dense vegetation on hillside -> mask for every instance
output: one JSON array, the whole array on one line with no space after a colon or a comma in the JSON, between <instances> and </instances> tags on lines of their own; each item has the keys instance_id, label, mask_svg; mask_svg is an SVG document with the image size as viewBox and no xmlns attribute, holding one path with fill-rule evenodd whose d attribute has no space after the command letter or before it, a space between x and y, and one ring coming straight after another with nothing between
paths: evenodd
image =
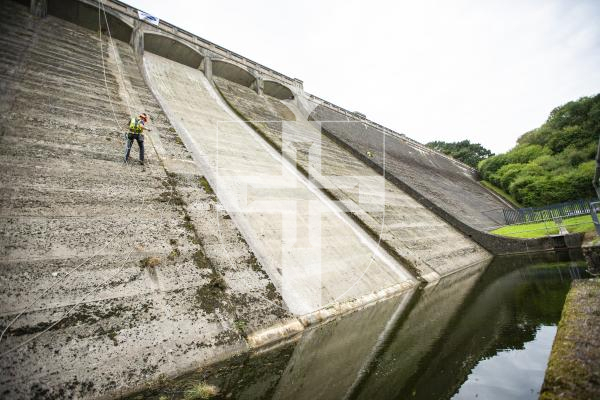
<instances>
[{"instance_id":1,"label":"dense vegetation on hillside","mask_svg":"<svg viewBox=\"0 0 600 400\"><path fill-rule=\"evenodd\" d=\"M459 142L453 142L435 141L427 143L426 146L441 152L477 169L478 162L494 154L489 150L477 143L472 143L468 140L464 140Z\"/></svg>"},{"instance_id":2,"label":"dense vegetation on hillside","mask_svg":"<svg viewBox=\"0 0 600 400\"><path fill-rule=\"evenodd\" d=\"M595 194L592 184L595 167L594 159L600 133L600 94L593 97L584 97L561 106L554 109L545 123L538 128L526 133L519 138L515 147L506 153L490 157L480 162L478 167L482 177L511 194L515 199L525 206L536 206L582 198L593 198Z\"/></svg>"}]
</instances>

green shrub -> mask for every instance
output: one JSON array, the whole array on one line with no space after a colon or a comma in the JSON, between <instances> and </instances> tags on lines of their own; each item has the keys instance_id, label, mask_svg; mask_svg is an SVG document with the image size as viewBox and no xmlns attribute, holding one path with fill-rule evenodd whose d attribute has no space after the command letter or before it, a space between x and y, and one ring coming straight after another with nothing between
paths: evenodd
<instances>
[{"instance_id":1,"label":"green shrub","mask_svg":"<svg viewBox=\"0 0 600 400\"><path fill-rule=\"evenodd\" d=\"M523 134L517 141L517 145L508 152L487 158L479 163L478 169L482 178L508 193L524 206L536 206L578 199L595 197L592 181L595 169L595 157L600 129L600 94L593 97L585 97L556 108L550 114L546 122L538 128Z\"/></svg>"}]
</instances>

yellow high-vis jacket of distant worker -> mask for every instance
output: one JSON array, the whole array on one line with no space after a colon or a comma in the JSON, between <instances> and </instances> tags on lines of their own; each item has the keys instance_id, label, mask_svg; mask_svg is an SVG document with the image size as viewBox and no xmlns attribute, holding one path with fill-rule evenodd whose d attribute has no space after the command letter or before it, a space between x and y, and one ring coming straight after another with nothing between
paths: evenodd
<instances>
[{"instance_id":1,"label":"yellow high-vis jacket of distant worker","mask_svg":"<svg viewBox=\"0 0 600 400\"><path fill-rule=\"evenodd\" d=\"M143 120L138 118L132 117L130 121L129 128L132 133L143 133L144 127L144 122Z\"/></svg>"}]
</instances>

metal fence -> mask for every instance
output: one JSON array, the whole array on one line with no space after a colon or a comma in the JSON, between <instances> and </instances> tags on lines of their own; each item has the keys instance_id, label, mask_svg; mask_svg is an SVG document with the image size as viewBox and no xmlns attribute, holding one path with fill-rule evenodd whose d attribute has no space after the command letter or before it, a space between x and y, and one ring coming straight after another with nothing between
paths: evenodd
<instances>
[{"instance_id":1,"label":"metal fence","mask_svg":"<svg viewBox=\"0 0 600 400\"><path fill-rule=\"evenodd\" d=\"M592 220L597 234L600 235L600 223L598 217L598 213L600 210L600 202L591 202L590 204Z\"/></svg>"},{"instance_id":2,"label":"metal fence","mask_svg":"<svg viewBox=\"0 0 600 400\"><path fill-rule=\"evenodd\" d=\"M589 200L580 199L580 200L571 201L542 207L514 209L503 209L504 218L507 225L549 221L555 218L565 218L582 215L590 214L591 210Z\"/></svg>"}]
</instances>

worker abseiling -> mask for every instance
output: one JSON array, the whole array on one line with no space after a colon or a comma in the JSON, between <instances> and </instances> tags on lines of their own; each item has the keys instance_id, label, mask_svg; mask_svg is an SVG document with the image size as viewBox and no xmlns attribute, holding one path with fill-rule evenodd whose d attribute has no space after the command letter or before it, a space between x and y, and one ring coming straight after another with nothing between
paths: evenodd
<instances>
[{"instance_id":1,"label":"worker abseiling","mask_svg":"<svg viewBox=\"0 0 600 400\"><path fill-rule=\"evenodd\" d=\"M129 122L129 131L127 136L125 156L124 162L127 163L128 161L132 145L134 140L138 143L140 164L144 165L144 130L150 131L151 129L147 128L146 125L149 121L149 117L147 113L143 113L136 117L132 117Z\"/></svg>"}]
</instances>

